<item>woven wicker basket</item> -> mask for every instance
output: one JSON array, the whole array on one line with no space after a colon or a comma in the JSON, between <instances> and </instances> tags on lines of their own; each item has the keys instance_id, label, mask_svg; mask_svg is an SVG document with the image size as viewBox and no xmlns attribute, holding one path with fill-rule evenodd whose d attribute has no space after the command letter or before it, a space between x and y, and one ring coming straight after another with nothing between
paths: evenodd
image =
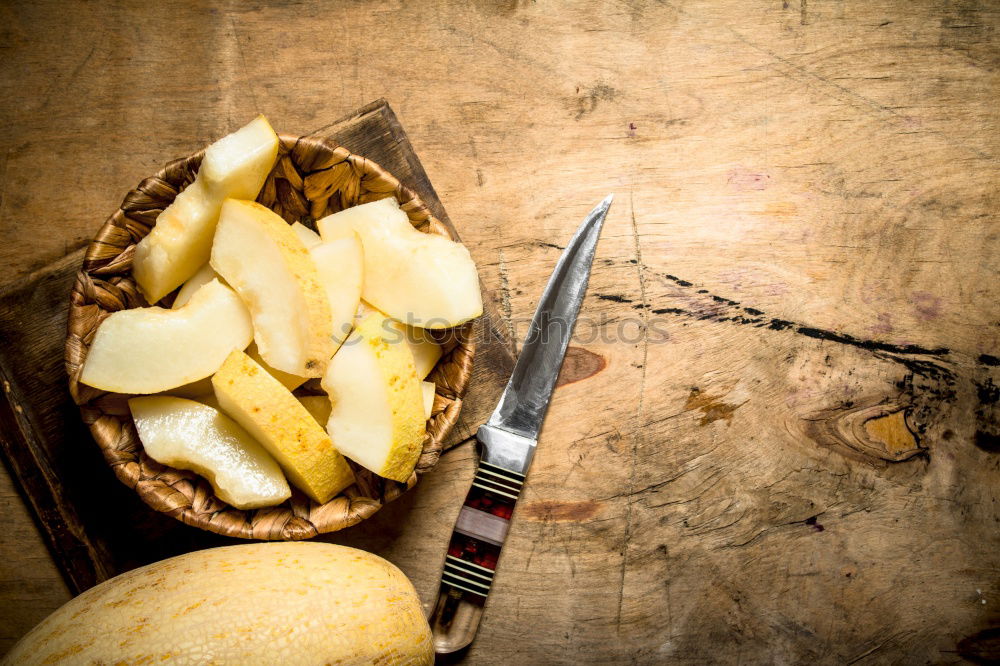
<instances>
[{"instance_id":1,"label":"woven wicker basket","mask_svg":"<svg viewBox=\"0 0 1000 666\"><path fill-rule=\"evenodd\" d=\"M315 504L294 488L291 499L276 507L254 510L237 510L217 498L207 481L193 473L160 465L144 452L127 407L128 396L98 391L79 382L79 375L97 327L111 311L146 306L130 274L135 245L153 226L158 215L194 177L204 156L202 151L175 161L128 193L119 209L111 215L89 247L72 292L65 357L71 393L102 452L119 479L137 492L147 504L188 524L227 536L272 540L299 540L351 526L372 515L384 504L400 496L437 463L444 439L456 422L470 374L474 348L471 323L443 334L444 353L430 377L438 388L417 468L406 484L387 480L353 464L358 482L324 505ZM278 159L257 200L290 222L313 220L348 207L394 195L416 228L424 232L451 237L448 228L432 216L419 197L378 165L324 139L282 135Z\"/></svg>"}]
</instances>

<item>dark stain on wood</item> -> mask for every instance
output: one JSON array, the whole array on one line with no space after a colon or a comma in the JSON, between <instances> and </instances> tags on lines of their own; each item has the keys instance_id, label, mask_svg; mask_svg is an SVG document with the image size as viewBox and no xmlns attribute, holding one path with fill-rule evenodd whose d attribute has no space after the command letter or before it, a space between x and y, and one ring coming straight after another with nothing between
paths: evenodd
<instances>
[{"instance_id":1,"label":"dark stain on wood","mask_svg":"<svg viewBox=\"0 0 1000 666\"><path fill-rule=\"evenodd\" d=\"M811 516L804 521L805 525L813 528L813 530L817 532L821 532L825 531L825 527L818 522L818 516Z\"/></svg>"},{"instance_id":2,"label":"dark stain on wood","mask_svg":"<svg viewBox=\"0 0 1000 666\"><path fill-rule=\"evenodd\" d=\"M975 664L1000 664L1000 627L991 627L963 639L958 642L956 649L959 656Z\"/></svg>"},{"instance_id":3,"label":"dark stain on wood","mask_svg":"<svg viewBox=\"0 0 1000 666\"><path fill-rule=\"evenodd\" d=\"M575 109L574 119L579 120L585 116L595 111L601 102L613 102L621 95L619 91L603 82L599 82L586 90L574 100L573 105Z\"/></svg>"},{"instance_id":4,"label":"dark stain on wood","mask_svg":"<svg viewBox=\"0 0 1000 666\"><path fill-rule=\"evenodd\" d=\"M993 383L992 378L988 377L983 383L976 383L977 394L980 404L985 405L989 405L996 404L1000 399L1000 387Z\"/></svg>"},{"instance_id":5,"label":"dark stain on wood","mask_svg":"<svg viewBox=\"0 0 1000 666\"><path fill-rule=\"evenodd\" d=\"M683 287L689 287L693 286L693 283L679 278L673 275L665 274L664 277L670 280ZM708 293L708 290L703 290L699 293Z\"/></svg>"},{"instance_id":6,"label":"dark stain on wood","mask_svg":"<svg viewBox=\"0 0 1000 666\"><path fill-rule=\"evenodd\" d=\"M870 351L882 351L899 354L946 355L950 351L946 348L927 349L916 345L896 345L873 340L859 339L847 334L798 325L795 332L805 336L823 340L827 340L864 349Z\"/></svg>"},{"instance_id":7,"label":"dark stain on wood","mask_svg":"<svg viewBox=\"0 0 1000 666\"><path fill-rule=\"evenodd\" d=\"M564 362L557 380L556 387L562 386L586 379L596 374L605 368L607 363L603 357L582 347L570 346L566 352Z\"/></svg>"},{"instance_id":8,"label":"dark stain on wood","mask_svg":"<svg viewBox=\"0 0 1000 666\"><path fill-rule=\"evenodd\" d=\"M946 347L932 348L914 344L895 344L873 339L863 339L848 334L807 325L803 323L769 316L764 311L712 293L674 275L659 273L655 276L674 289L672 296L678 301L676 306L655 308L650 311L658 315L672 315L698 321L726 322L737 325L784 332L851 347L870 353L875 358L900 365L909 373L897 383L898 396L881 396L877 402L893 400L909 405L907 420L915 438L926 434L928 428L940 415L940 406L957 403L961 392L957 377L970 381L964 367L970 364L986 372L1000 364L1000 359L990 353L971 358L956 356ZM972 441L981 448L989 451L1000 450L1000 418L996 415L1000 393L991 378L979 376L971 381L979 399L976 411L976 429ZM871 461L880 459L895 462L915 456L927 449L918 444L905 451L880 451L881 445L871 450L871 438L846 438L857 444L860 440L865 446L842 446L844 438L839 437L837 447L843 453ZM829 422L833 417L828 415L818 420ZM814 424L810 429L822 439Z\"/></svg>"},{"instance_id":9,"label":"dark stain on wood","mask_svg":"<svg viewBox=\"0 0 1000 666\"><path fill-rule=\"evenodd\" d=\"M978 358L978 362L983 365L992 367L996 367L1000 366L1000 358L995 356L983 353Z\"/></svg>"},{"instance_id":10,"label":"dark stain on wood","mask_svg":"<svg viewBox=\"0 0 1000 666\"><path fill-rule=\"evenodd\" d=\"M974 413L976 424L976 428L973 438L974 445L980 449L992 453L1000 453L1000 420L997 413L997 406L1000 401L1000 387L994 382L992 377L987 376L984 380L974 382L978 403Z\"/></svg>"},{"instance_id":11,"label":"dark stain on wood","mask_svg":"<svg viewBox=\"0 0 1000 666\"><path fill-rule=\"evenodd\" d=\"M703 415L699 422L699 426L704 426L723 418L729 425L735 411L746 402L735 404L722 401L723 395L713 395L702 391L697 387L692 387L684 408L687 411L700 410Z\"/></svg>"},{"instance_id":12,"label":"dark stain on wood","mask_svg":"<svg viewBox=\"0 0 1000 666\"><path fill-rule=\"evenodd\" d=\"M633 301L621 295L611 294L595 294L598 299L620 303L632 303Z\"/></svg>"},{"instance_id":13,"label":"dark stain on wood","mask_svg":"<svg viewBox=\"0 0 1000 666\"><path fill-rule=\"evenodd\" d=\"M536 521L549 522L581 522L593 517L597 514L601 507L600 503L594 500L570 501L542 500L523 505L519 510L518 517Z\"/></svg>"},{"instance_id":14,"label":"dark stain on wood","mask_svg":"<svg viewBox=\"0 0 1000 666\"><path fill-rule=\"evenodd\" d=\"M1000 453L1000 436L983 430L977 430L974 435L973 442L978 448L991 453Z\"/></svg>"}]
</instances>

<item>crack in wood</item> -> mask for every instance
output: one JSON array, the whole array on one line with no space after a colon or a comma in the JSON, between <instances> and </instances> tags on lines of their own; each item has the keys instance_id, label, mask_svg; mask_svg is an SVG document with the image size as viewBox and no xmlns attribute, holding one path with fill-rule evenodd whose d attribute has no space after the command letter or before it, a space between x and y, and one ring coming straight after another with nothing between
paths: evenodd
<instances>
[{"instance_id":1,"label":"crack in wood","mask_svg":"<svg viewBox=\"0 0 1000 666\"><path fill-rule=\"evenodd\" d=\"M1000 419L996 414L1000 393L990 373L1000 365L1000 357L982 352L973 360L942 346L930 347L914 344L894 344L812 326L801 322L770 316L766 311L711 292L675 275L658 273L659 277L685 305L653 308L652 314L669 315L700 321L726 323L795 335L854 348L903 367L908 374L896 383L897 395L871 396L804 417L810 437L845 455L872 463L901 462L929 452L919 440L934 420L937 406L956 402L963 387L958 380L971 366L977 375L969 380L977 398L975 413L976 427L973 441L981 450L1000 453ZM718 396L703 396L695 389L688 398L685 410L699 408L704 414L701 426L720 419L730 420L736 407L718 402ZM891 418L898 411L899 418Z\"/></svg>"}]
</instances>

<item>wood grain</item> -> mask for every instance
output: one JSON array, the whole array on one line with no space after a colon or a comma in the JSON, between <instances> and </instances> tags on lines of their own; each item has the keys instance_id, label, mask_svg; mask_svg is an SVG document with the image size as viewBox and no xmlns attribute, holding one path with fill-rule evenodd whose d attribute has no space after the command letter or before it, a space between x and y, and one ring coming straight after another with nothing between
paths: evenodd
<instances>
[{"instance_id":1,"label":"wood grain","mask_svg":"<svg viewBox=\"0 0 1000 666\"><path fill-rule=\"evenodd\" d=\"M995 656L1000 614L997 482L1000 475L1000 313L998 293L999 14L994 4L969 0L786 1L456 2L253 3L200 8L177 2L107 5L52 2L1 6L0 109L0 264L11 281L60 257L87 238L137 177L264 112L283 131L307 130L381 95L389 98L496 299L502 331L522 334L560 249L584 214L610 190L618 194L602 239L574 354L555 399L469 663L952 663ZM446 539L472 475L473 456L467 444L448 453L427 483L374 518L369 530L338 537L387 555L410 575L424 600L433 598ZM0 590L22 590L22 559L0 565ZM67 180L76 196L58 196Z\"/></svg>"}]
</instances>

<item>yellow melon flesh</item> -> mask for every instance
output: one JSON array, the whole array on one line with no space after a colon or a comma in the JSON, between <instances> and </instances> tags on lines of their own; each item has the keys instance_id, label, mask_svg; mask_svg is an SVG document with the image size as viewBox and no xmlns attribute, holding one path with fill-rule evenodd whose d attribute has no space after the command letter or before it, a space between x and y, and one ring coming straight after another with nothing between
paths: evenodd
<instances>
[{"instance_id":1,"label":"yellow melon flesh","mask_svg":"<svg viewBox=\"0 0 1000 666\"><path fill-rule=\"evenodd\" d=\"M132 273L148 302L155 303L192 276L209 259L213 236L223 201L227 198L255 199L275 161L278 148L278 137L262 115L240 130L221 139L207 148L195 181L178 194L174 202L159 215L152 230L136 247Z\"/></svg>"},{"instance_id":2,"label":"yellow melon flesh","mask_svg":"<svg viewBox=\"0 0 1000 666\"><path fill-rule=\"evenodd\" d=\"M425 429L424 400L420 382L414 368L412 356L406 346L387 342L383 337L382 323L386 320L379 314L373 314L364 320L354 331L331 362L321 384L333 403L327 429L337 449L346 456L380 476L403 482L408 479L421 452Z\"/></svg>"},{"instance_id":3,"label":"yellow melon flesh","mask_svg":"<svg viewBox=\"0 0 1000 666\"><path fill-rule=\"evenodd\" d=\"M325 241L341 237L351 229L361 237L364 250L365 275L363 291L364 299L393 318L410 325L426 328L447 328L456 326L482 314L482 302L477 272L468 250L462 245L441 236L423 233L414 228L393 197L350 208L319 220L316 225Z\"/></svg>"},{"instance_id":4,"label":"yellow melon flesh","mask_svg":"<svg viewBox=\"0 0 1000 666\"><path fill-rule=\"evenodd\" d=\"M399 335L388 335L384 337L389 343L403 342L407 344L412 354L417 375L422 379L426 378L432 371L442 355L442 348L426 329L407 325L389 317L362 299L355 314L355 321L359 322L371 314L378 313L388 320L382 326L390 327L399 333Z\"/></svg>"},{"instance_id":5,"label":"yellow melon flesh","mask_svg":"<svg viewBox=\"0 0 1000 666\"><path fill-rule=\"evenodd\" d=\"M263 359L273 368L301 377L321 377L336 348L333 338L330 304L316 268L308 252L294 231L274 212L254 202L229 199L223 204L211 254L211 267L233 287L247 305L253 322L254 338Z\"/></svg>"},{"instance_id":6,"label":"yellow melon flesh","mask_svg":"<svg viewBox=\"0 0 1000 666\"><path fill-rule=\"evenodd\" d=\"M249 509L277 505L290 497L291 492L278 464L244 429L216 409L194 401L168 396L148 396L129 399L129 405L140 439L147 454L160 463L198 473L210 482L218 498L239 509Z\"/></svg>"},{"instance_id":7,"label":"yellow melon flesh","mask_svg":"<svg viewBox=\"0 0 1000 666\"><path fill-rule=\"evenodd\" d=\"M429 375L442 355L442 348L425 329L405 325L399 322L393 322L394 326L400 331L413 356L415 368L418 376L422 379Z\"/></svg>"},{"instance_id":8,"label":"yellow melon flesh","mask_svg":"<svg viewBox=\"0 0 1000 666\"><path fill-rule=\"evenodd\" d=\"M422 381L421 384L423 400L423 404L425 419L429 419L432 414L436 390L436 385L432 382Z\"/></svg>"},{"instance_id":9,"label":"yellow melon flesh","mask_svg":"<svg viewBox=\"0 0 1000 666\"><path fill-rule=\"evenodd\" d=\"M191 383L209 376L219 368L231 351L245 348L253 337L249 314L241 301L231 289L214 280L200 289L186 305L174 311L156 307L131 309L115 312L102 322L89 349L80 379L84 384L107 391L135 394L157 393Z\"/></svg>"},{"instance_id":10,"label":"yellow melon flesh","mask_svg":"<svg viewBox=\"0 0 1000 666\"><path fill-rule=\"evenodd\" d=\"M353 327L354 319L360 300L363 281L363 252L361 242L356 234L351 233L345 237L311 246L309 250L310 255L319 274L320 280L325 290L330 307L332 329L335 343L339 347L348 336Z\"/></svg>"},{"instance_id":11,"label":"yellow melon flesh","mask_svg":"<svg viewBox=\"0 0 1000 666\"><path fill-rule=\"evenodd\" d=\"M301 403L277 380L240 350L232 353L212 379L215 395L222 410L244 428L277 460L290 482L319 504L323 504L354 482L353 473L347 463L334 447L328 435Z\"/></svg>"},{"instance_id":12,"label":"yellow melon flesh","mask_svg":"<svg viewBox=\"0 0 1000 666\"><path fill-rule=\"evenodd\" d=\"M431 632L414 588L399 569L375 555L347 547L321 543L292 542L247 544L201 550L129 571L90 589L68 602L33 629L7 654L4 663L32 666L51 663L94 664L399 664L430 666L434 660Z\"/></svg>"},{"instance_id":13,"label":"yellow melon flesh","mask_svg":"<svg viewBox=\"0 0 1000 666\"><path fill-rule=\"evenodd\" d=\"M178 309L189 302L192 297L200 288L214 279L218 279L222 281L208 263L205 263L197 272L182 285L174 299L171 309Z\"/></svg>"},{"instance_id":14,"label":"yellow melon flesh","mask_svg":"<svg viewBox=\"0 0 1000 666\"><path fill-rule=\"evenodd\" d=\"M277 370L269 366L260 356L255 343L251 343L245 350L246 354L291 391L297 388L307 381L307 378L294 375ZM201 401L205 397L213 394L213 389L210 377L165 391L173 396Z\"/></svg>"},{"instance_id":15,"label":"yellow melon flesh","mask_svg":"<svg viewBox=\"0 0 1000 666\"><path fill-rule=\"evenodd\" d=\"M306 248L309 249L323 242L319 235L314 231L298 222L294 222L291 226L292 229Z\"/></svg>"}]
</instances>

